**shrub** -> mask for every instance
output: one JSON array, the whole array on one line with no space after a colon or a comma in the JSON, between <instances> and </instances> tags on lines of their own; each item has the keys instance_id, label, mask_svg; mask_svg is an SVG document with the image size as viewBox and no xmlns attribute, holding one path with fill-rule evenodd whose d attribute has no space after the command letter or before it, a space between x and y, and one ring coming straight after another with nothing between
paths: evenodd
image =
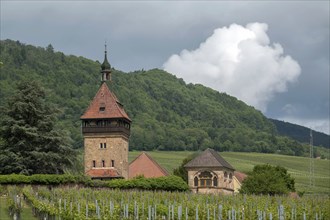
<instances>
[{"instance_id":1,"label":"shrub","mask_svg":"<svg viewBox=\"0 0 330 220\"><path fill-rule=\"evenodd\" d=\"M294 180L284 167L276 166L272 166L268 164L262 165L256 165L253 170L249 175L243 182L242 186L240 190L241 193L252 194L275 195L287 194L289 192L295 192L295 182Z\"/></svg>"},{"instance_id":2,"label":"shrub","mask_svg":"<svg viewBox=\"0 0 330 220\"><path fill-rule=\"evenodd\" d=\"M116 189L129 189L152 190L177 191L185 191L189 189L188 185L179 177L175 176L170 176L155 178L147 178L141 177L128 180L122 179L117 179L106 181L96 180L92 180L86 176L78 176L63 174L64 175L42 174L38 174L29 176L23 175L13 174L8 175L0 175L0 184L24 184L47 185L74 184L81 184L87 187L104 187Z\"/></svg>"}]
</instances>

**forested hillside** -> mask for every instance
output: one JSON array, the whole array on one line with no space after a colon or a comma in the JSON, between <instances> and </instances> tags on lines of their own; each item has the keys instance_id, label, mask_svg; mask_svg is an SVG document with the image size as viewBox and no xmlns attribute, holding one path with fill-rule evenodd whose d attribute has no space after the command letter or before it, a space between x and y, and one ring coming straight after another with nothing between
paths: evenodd
<instances>
[{"instance_id":1,"label":"forested hillside","mask_svg":"<svg viewBox=\"0 0 330 220\"><path fill-rule=\"evenodd\" d=\"M130 144L130 149L145 150L196 150L210 147L220 151L237 151L279 153L293 155L305 155L309 148L290 138L278 136L275 126L260 112L233 97L200 85L187 84L181 79L159 69L126 73L113 69L111 88L116 94L133 121ZM31 46L23 44L17 41L6 40L1 42L0 59L2 63L0 79L0 97L2 106L5 99L11 96L15 84L22 79L38 80L49 92L49 102L55 103L62 111L59 117L62 128L68 130L72 139L72 145L76 148L82 147L82 138L79 118L87 107L100 85L100 63L81 57L67 56L60 52L55 52L51 45L45 48Z\"/></svg>"},{"instance_id":2,"label":"forested hillside","mask_svg":"<svg viewBox=\"0 0 330 220\"><path fill-rule=\"evenodd\" d=\"M277 130L280 135L284 135L290 137L303 143L310 143L310 130L309 128L283 121L273 119L269 119L275 124ZM314 146L322 146L328 148L330 147L330 136L320 132L314 131L313 132L313 142Z\"/></svg>"}]
</instances>

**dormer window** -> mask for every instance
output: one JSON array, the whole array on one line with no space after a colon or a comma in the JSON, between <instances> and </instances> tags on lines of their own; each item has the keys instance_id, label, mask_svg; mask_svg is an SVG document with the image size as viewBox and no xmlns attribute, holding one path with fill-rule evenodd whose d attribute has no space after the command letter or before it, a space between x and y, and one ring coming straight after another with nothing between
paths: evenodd
<instances>
[{"instance_id":1,"label":"dormer window","mask_svg":"<svg viewBox=\"0 0 330 220\"><path fill-rule=\"evenodd\" d=\"M99 111L102 112L106 111L105 110L105 103L100 103Z\"/></svg>"}]
</instances>

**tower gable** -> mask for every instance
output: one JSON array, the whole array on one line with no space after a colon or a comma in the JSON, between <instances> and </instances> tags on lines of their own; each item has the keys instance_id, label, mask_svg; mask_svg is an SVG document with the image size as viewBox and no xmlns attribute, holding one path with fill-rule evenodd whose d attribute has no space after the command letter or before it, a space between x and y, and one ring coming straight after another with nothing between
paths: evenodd
<instances>
[{"instance_id":1,"label":"tower gable","mask_svg":"<svg viewBox=\"0 0 330 220\"><path fill-rule=\"evenodd\" d=\"M120 118L128 120L129 122L131 121L124 109L122 104L121 104L117 98L109 89L106 83L104 81L102 84L88 108L85 112L81 117L82 120L87 119L105 119Z\"/></svg>"}]
</instances>

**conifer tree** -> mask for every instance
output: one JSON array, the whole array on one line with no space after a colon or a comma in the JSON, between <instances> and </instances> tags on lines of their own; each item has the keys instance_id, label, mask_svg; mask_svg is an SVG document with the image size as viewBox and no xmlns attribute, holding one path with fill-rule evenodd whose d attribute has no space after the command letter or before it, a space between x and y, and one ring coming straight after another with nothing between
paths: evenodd
<instances>
[{"instance_id":1,"label":"conifer tree","mask_svg":"<svg viewBox=\"0 0 330 220\"><path fill-rule=\"evenodd\" d=\"M34 174L62 174L66 168L72 166L75 156L75 152L71 147L68 135L62 130L57 127L56 123L57 121L56 114L58 110L46 101L46 94L44 88L36 81L25 81L18 84L17 89L12 97L8 101L6 106L1 109L0 146L0 174L20 173L29 175Z\"/></svg>"}]
</instances>

